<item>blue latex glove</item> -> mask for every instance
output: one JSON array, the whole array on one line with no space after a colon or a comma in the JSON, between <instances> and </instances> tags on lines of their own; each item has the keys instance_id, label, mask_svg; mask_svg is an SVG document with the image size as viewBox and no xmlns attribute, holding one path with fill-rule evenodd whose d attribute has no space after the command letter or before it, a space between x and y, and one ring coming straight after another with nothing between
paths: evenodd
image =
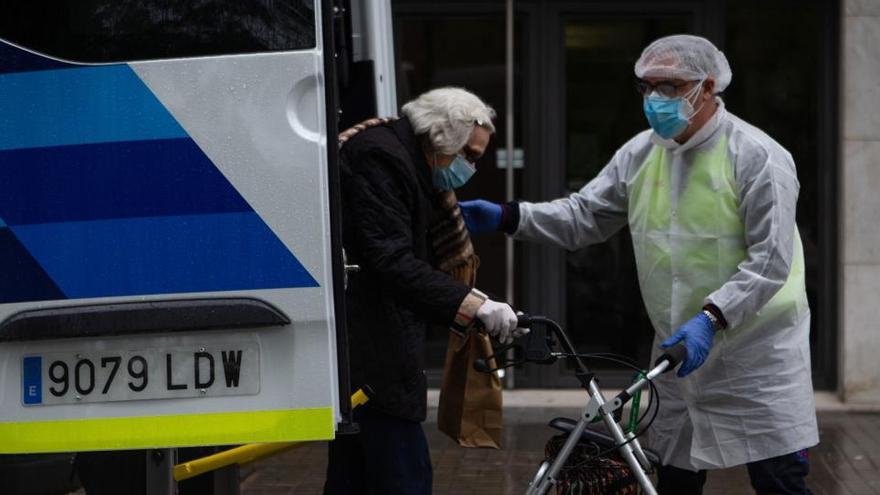
<instances>
[{"instance_id":1,"label":"blue latex glove","mask_svg":"<svg viewBox=\"0 0 880 495\"><path fill-rule=\"evenodd\" d=\"M468 230L472 235L477 235L498 230L500 226L502 217L502 209L501 205L484 200L476 200L459 202L460 209Z\"/></svg>"},{"instance_id":2,"label":"blue latex glove","mask_svg":"<svg viewBox=\"0 0 880 495\"><path fill-rule=\"evenodd\" d=\"M677 372L677 377L685 377L703 364L707 357L714 340L715 328L708 316L701 311L694 317L685 323L669 338L664 341L660 347L664 349L671 347L683 340L687 351L687 356Z\"/></svg>"}]
</instances>

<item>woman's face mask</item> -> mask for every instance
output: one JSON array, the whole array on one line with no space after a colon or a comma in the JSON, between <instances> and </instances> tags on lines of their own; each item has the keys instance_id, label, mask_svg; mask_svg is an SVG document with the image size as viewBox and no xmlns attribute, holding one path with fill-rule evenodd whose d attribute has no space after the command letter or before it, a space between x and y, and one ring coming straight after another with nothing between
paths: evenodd
<instances>
[{"instance_id":1,"label":"woman's face mask","mask_svg":"<svg viewBox=\"0 0 880 495\"><path fill-rule=\"evenodd\" d=\"M659 95L656 91L644 97L643 108L646 117L653 130L661 137L665 139L672 139L678 136L687 128L690 121L699 109L695 110L689 99L699 92L702 87L703 80L700 80L688 93L682 96L672 98Z\"/></svg>"},{"instance_id":2,"label":"woman's face mask","mask_svg":"<svg viewBox=\"0 0 880 495\"><path fill-rule=\"evenodd\" d=\"M465 158L457 153L451 163L447 166L442 168L436 165L437 159L435 153L434 158L435 165L432 171L432 180L435 188L446 191L456 189L462 186L473 176L476 171L476 167L465 159Z\"/></svg>"}]
</instances>

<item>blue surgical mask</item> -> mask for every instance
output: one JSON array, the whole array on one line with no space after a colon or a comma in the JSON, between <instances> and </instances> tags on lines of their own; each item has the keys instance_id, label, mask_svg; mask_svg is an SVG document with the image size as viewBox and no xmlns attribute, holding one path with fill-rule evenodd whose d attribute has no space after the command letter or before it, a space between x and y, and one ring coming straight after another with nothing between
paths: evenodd
<instances>
[{"instance_id":1,"label":"blue surgical mask","mask_svg":"<svg viewBox=\"0 0 880 495\"><path fill-rule=\"evenodd\" d=\"M476 168L463 157L460 155L456 155L452 162L446 167L441 168L435 165L433 169L432 176L433 185L440 190L451 190L456 189L464 185L476 172Z\"/></svg>"},{"instance_id":2,"label":"blue surgical mask","mask_svg":"<svg viewBox=\"0 0 880 495\"><path fill-rule=\"evenodd\" d=\"M702 80L687 94L680 97L671 98L658 95L656 92L644 97L643 107L645 115L652 129L661 137L665 139L672 139L681 134L688 126L690 119L697 113L688 99L702 87Z\"/></svg>"}]
</instances>

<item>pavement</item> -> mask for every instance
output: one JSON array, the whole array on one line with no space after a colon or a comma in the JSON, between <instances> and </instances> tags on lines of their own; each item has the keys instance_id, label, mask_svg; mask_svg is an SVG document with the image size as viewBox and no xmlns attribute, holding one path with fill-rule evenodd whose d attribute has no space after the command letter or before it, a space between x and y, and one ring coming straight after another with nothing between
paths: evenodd
<instances>
[{"instance_id":1,"label":"pavement","mask_svg":"<svg viewBox=\"0 0 880 495\"><path fill-rule=\"evenodd\" d=\"M545 425L552 417L575 417L580 413L584 398L582 391L517 390L505 392L503 446L502 450L461 448L438 430L436 424L436 390L429 393L429 419L424 425L429 442L434 472L434 495L478 494L483 495L522 494L544 456L544 444L555 432ZM814 495L880 495L880 410L873 407L858 407L841 403L834 395L820 392L816 396L820 430L820 445L810 451L811 469L808 484ZM326 443L312 443L242 468L241 494L245 495L318 494L322 492L326 466ZM752 495L745 467L710 472L704 494L709 495Z\"/></svg>"}]
</instances>

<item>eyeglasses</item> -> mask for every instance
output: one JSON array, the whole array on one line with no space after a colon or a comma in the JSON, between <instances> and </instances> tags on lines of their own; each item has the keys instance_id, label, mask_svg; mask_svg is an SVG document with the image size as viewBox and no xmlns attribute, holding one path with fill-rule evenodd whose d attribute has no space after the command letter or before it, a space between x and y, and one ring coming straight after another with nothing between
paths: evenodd
<instances>
[{"instance_id":1,"label":"eyeglasses","mask_svg":"<svg viewBox=\"0 0 880 495\"><path fill-rule=\"evenodd\" d=\"M635 86L638 93L644 96L648 95L655 91L661 95L667 97L673 97L677 96L679 88L683 87L694 82L699 82L699 80L689 81L677 84L670 81L661 81L655 84L649 82L641 79L636 79Z\"/></svg>"}]
</instances>

